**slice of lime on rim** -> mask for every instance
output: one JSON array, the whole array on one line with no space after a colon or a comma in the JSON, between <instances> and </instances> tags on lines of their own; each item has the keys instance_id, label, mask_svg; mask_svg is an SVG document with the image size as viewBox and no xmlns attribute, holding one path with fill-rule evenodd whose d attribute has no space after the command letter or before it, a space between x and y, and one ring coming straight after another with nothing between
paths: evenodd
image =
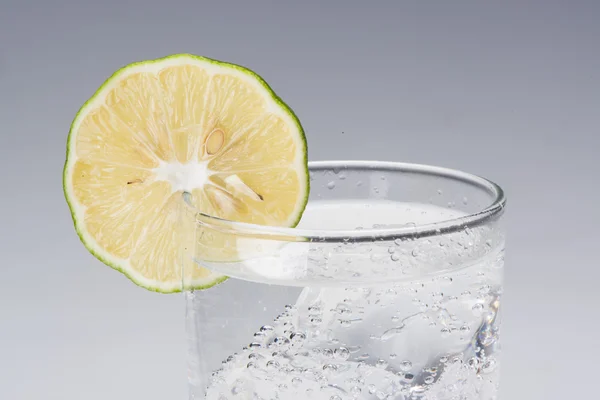
<instances>
[{"instance_id":1,"label":"slice of lime on rim","mask_svg":"<svg viewBox=\"0 0 600 400\"><path fill-rule=\"evenodd\" d=\"M180 292L185 278L186 288L205 289L227 278L198 266L181 265L194 262L180 257L180 248L196 246L193 221L181 222L182 193L189 193L195 207L203 213L225 219L263 225L293 227L298 223L307 202L309 190L306 139L298 118L258 75L244 67L189 54L179 54L163 58L131 64L115 72L81 108L72 123L68 139L63 181L64 190L77 232L87 249L102 262L123 273L138 285L150 290L165 293ZM224 257L234 257L235 249L229 245Z\"/></svg>"}]
</instances>

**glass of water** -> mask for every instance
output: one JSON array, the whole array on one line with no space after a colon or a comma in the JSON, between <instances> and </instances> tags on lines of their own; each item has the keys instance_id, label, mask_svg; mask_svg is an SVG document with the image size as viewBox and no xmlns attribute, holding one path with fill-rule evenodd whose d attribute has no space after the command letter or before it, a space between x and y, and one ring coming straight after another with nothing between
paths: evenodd
<instances>
[{"instance_id":1,"label":"glass of water","mask_svg":"<svg viewBox=\"0 0 600 400\"><path fill-rule=\"evenodd\" d=\"M225 221L205 215L188 206L186 215L195 223L195 246L184 254L195 261L185 268L202 266L231 278L207 290L186 292L190 399L245 399L264 400L309 399L494 400L498 392L500 315L505 234L502 217L506 201L501 187L485 179L450 169L412 164L350 161L309 163L311 186L309 203L297 228L277 228Z\"/></svg>"}]
</instances>

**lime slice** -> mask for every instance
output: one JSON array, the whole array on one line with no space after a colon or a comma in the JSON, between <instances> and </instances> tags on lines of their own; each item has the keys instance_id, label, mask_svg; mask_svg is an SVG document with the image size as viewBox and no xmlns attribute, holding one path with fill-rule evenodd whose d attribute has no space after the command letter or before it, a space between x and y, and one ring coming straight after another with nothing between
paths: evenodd
<instances>
[{"instance_id":1,"label":"lime slice","mask_svg":"<svg viewBox=\"0 0 600 400\"><path fill-rule=\"evenodd\" d=\"M231 220L274 226L296 226L306 205L309 189L305 135L297 118L260 77L246 68L194 55L182 54L129 65L114 73L76 115L70 130L64 174L64 189L78 235L89 251L106 264L122 272L137 284L150 290L167 293L181 291L184 276L188 288L206 288L226 279L201 267L187 268L179 250L194 245L194 227L180 219L183 193L189 193L198 209L207 214Z\"/></svg>"}]
</instances>

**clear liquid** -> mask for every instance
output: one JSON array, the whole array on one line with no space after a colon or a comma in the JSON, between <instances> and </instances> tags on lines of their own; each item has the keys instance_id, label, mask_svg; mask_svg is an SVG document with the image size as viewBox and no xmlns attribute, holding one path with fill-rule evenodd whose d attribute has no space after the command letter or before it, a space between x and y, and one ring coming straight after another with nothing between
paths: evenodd
<instances>
[{"instance_id":1,"label":"clear liquid","mask_svg":"<svg viewBox=\"0 0 600 400\"><path fill-rule=\"evenodd\" d=\"M498 251L470 265L458 266L447 272L419 276L413 273L410 280L398 280L367 285L330 286L322 284L301 289L239 280L233 280L208 291L188 294L188 320L192 353L190 368L192 398L225 399L368 399L489 400L495 398L498 384L498 337L501 284L502 250L499 246ZM458 212L433 206L383 202L369 204L347 202L343 203L316 203L305 210L301 227L310 229L320 226L341 229L369 228L384 225L422 224L460 216ZM368 257L353 257L351 269L366 276L383 271L380 260L372 260ZM254 268L250 280L261 283L280 270ZM405 261L408 266L414 254L397 254L391 248L388 254L393 266ZM433 249L448 245L432 240L418 250L424 254L433 254Z\"/></svg>"}]
</instances>

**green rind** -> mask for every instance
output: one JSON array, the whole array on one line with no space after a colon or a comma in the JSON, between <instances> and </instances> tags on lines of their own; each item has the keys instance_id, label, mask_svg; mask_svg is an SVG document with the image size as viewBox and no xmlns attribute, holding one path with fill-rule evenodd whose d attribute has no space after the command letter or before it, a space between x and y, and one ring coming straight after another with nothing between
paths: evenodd
<instances>
[{"instance_id":1,"label":"green rind","mask_svg":"<svg viewBox=\"0 0 600 400\"><path fill-rule=\"evenodd\" d=\"M310 191L310 182L308 168L308 159L306 135L297 115L292 110L273 90L262 77L253 71L243 66L189 53L181 53L150 60L131 63L114 72L79 109L71 124L67 138L66 157L63 169L63 192L71 214L76 232L80 240L89 252L101 262L124 275L131 281L138 286L153 292L165 294L179 293L183 290L202 290L210 288L227 280L228 276L221 276L209 283L195 286L181 287L170 290L166 290L142 284L121 267L110 262L92 248L82 231L82 226L77 219L73 205L67 189L67 177L69 158L74 125L82 113L96 98L108 84L122 74L133 68L143 65L150 65L177 58L194 59L218 65L227 68L235 69L252 77L262 85L271 96L272 100L285 112L289 115L295 124L301 136L303 147L303 162L305 169L306 191L302 206L295 221L289 227L295 227L299 223L307 204Z\"/></svg>"}]
</instances>

